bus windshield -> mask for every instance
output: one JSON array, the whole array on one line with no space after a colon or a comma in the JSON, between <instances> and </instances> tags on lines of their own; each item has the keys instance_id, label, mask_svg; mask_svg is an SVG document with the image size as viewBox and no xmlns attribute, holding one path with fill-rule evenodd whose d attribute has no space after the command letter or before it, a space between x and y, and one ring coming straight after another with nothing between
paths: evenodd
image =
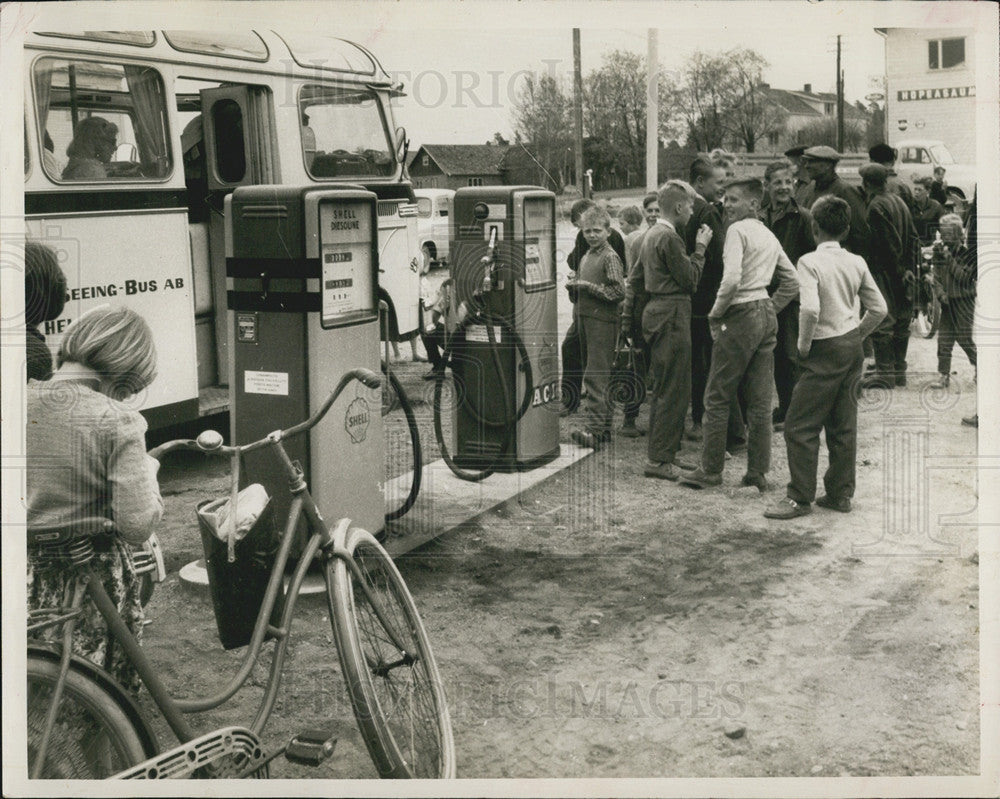
<instances>
[{"instance_id":1,"label":"bus windshield","mask_svg":"<svg viewBox=\"0 0 1000 799\"><path fill-rule=\"evenodd\" d=\"M307 85L302 88L299 99L299 109L304 157L309 175L314 178L353 177L384 177L394 174L396 165L389 133L375 92L365 88Z\"/></svg>"}]
</instances>

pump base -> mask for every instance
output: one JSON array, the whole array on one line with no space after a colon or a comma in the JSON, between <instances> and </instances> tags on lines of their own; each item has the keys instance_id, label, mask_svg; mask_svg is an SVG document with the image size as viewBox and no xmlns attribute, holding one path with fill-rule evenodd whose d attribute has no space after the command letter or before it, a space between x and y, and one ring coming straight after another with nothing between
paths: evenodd
<instances>
[{"instance_id":1,"label":"pump base","mask_svg":"<svg viewBox=\"0 0 1000 799\"><path fill-rule=\"evenodd\" d=\"M463 456L453 457L455 463L459 468L477 470L493 466L496 472L509 473L528 471L549 463L559 457L561 447L557 444L553 449L531 460L516 460L509 457L494 461L487 457Z\"/></svg>"},{"instance_id":2,"label":"pump base","mask_svg":"<svg viewBox=\"0 0 1000 799\"><path fill-rule=\"evenodd\" d=\"M395 558L451 531L460 529L471 520L494 507L513 499L593 454L593 450L582 448L572 443L563 443L556 458L535 469L510 473L497 473L482 482L467 482L456 477L442 459L424 465L421 491L412 509L400 519L387 523L388 538L384 547ZM402 474L388 483L388 493L391 497L409 489L411 474ZM567 490L574 497L573 489L568 486Z\"/></svg>"}]
</instances>

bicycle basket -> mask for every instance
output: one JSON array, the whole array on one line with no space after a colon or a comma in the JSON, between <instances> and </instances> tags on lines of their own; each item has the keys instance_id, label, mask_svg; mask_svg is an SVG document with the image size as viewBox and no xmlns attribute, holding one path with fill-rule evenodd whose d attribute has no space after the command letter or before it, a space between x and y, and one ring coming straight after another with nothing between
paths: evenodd
<instances>
[{"instance_id":1,"label":"bicycle basket","mask_svg":"<svg viewBox=\"0 0 1000 799\"><path fill-rule=\"evenodd\" d=\"M250 642L258 615L262 605L279 541L279 534L275 531L273 501L268 497L264 506L247 532L234 546L234 560L230 562L228 541L221 539L216 531L217 510L228 500L206 500L197 504L197 514L203 547L211 597L221 643L226 650L244 646ZM269 623L277 628L284 606L284 588L280 587Z\"/></svg>"}]
</instances>

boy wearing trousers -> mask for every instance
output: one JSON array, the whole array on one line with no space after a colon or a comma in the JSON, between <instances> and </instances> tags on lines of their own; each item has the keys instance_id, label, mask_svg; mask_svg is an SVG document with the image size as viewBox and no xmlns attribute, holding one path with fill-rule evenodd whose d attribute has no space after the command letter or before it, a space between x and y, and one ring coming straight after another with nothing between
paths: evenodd
<instances>
[{"instance_id":1,"label":"boy wearing trousers","mask_svg":"<svg viewBox=\"0 0 1000 799\"><path fill-rule=\"evenodd\" d=\"M816 500L816 505L840 512L850 512L855 483L857 428L857 400L863 362L862 341L887 314L887 306L864 260L840 247L849 229L850 209L846 202L836 197L823 197L813 206L813 226L818 245L817 250L802 257L798 264L800 306L799 339L800 377L793 391L784 431L790 475L786 497L764 512L766 518L789 519L811 513L816 490L820 430L824 430L829 454L829 467L824 476L825 494ZM865 310L859 323L857 309L858 297Z\"/></svg>"},{"instance_id":2,"label":"boy wearing trousers","mask_svg":"<svg viewBox=\"0 0 1000 799\"><path fill-rule=\"evenodd\" d=\"M726 449L726 436L731 403L741 386L745 388L748 428L747 471L741 482L767 490L766 473L769 469L772 425L771 412L773 377L773 354L777 330L777 315L796 295L798 288L794 268L774 235L758 217L764 187L758 178L733 181L726 187L724 203L729 224L723 251L724 271L715 302L708 316L714 342L710 371L706 390L702 461L699 470L681 477L681 482L697 489L721 485ZM777 271L779 286L770 299L767 289Z\"/></svg>"}]
</instances>

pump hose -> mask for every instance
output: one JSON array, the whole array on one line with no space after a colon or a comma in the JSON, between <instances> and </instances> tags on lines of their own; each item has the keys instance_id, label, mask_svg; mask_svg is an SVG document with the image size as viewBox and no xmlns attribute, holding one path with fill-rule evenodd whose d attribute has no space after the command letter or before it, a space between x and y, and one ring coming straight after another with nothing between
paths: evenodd
<instances>
[{"instance_id":1,"label":"pump hose","mask_svg":"<svg viewBox=\"0 0 1000 799\"><path fill-rule=\"evenodd\" d=\"M494 317L479 313L467 321L480 321L485 324L492 362L501 388L501 397L508 397L509 386L501 363L493 325L504 328L505 333L518 351L526 378L525 394L517 410L512 414L504 401L504 418L499 421L487 420L470 407L469 409L476 420L487 426L502 428L503 436L500 453L506 452L516 424L529 409L533 393L533 375L527 350L522 340L511 326ZM441 398L445 375L442 369L435 377L433 409L435 435L443 459L453 473L460 479L470 482L478 482L490 476L496 471L498 463L494 463L482 470L465 470L458 466L452 458L445 442L441 420ZM442 363L450 364L455 341L459 336L454 334L448 342L442 355Z\"/></svg>"},{"instance_id":2,"label":"pump hose","mask_svg":"<svg viewBox=\"0 0 1000 799\"><path fill-rule=\"evenodd\" d=\"M394 373L388 369L386 362L382 361L381 366L382 372L387 376L391 390L395 393L405 417L410 434L413 464L411 488L407 497L398 508L390 512L385 513L385 521L391 521L399 518L409 511L415 502L419 492L422 476L422 453L418 428L414 412L406 394Z\"/></svg>"}]
</instances>

